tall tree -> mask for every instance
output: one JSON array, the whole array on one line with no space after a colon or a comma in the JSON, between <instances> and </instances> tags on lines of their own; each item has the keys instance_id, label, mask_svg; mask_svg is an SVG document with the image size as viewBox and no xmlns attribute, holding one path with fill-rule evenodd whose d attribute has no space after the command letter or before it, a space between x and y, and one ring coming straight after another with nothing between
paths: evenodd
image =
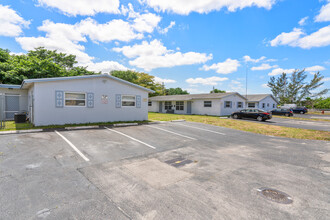
<instances>
[{"instance_id":1,"label":"tall tree","mask_svg":"<svg viewBox=\"0 0 330 220\"><path fill-rule=\"evenodd\" d=\"M146 73L133 71L131 70L124 71L120 71L114 70L116 71L111 71L111 75L116 77L130 82L144 87L155 91L155 93L150 93L149 96L165 95L164 94L165 89L164 86L162 84L158 83L155 82L154 76L150 75Z\"/></svg>"},{"instance_id":2,"label":"tall tree","mask_svg":"<svg viewBox=\"0 0 330 220\"><path fill-rule=\"evenodd\" d=\"M73 66L77 63L75 55L68 55L63 53L59 53L55 50L47 50L43 48L37 48L34 50L30 50L27 54L19 55L11 55L8 50L0 49L0 83L9 84L21 84L24 79L39 78L43 78L58 77L67 76L90 75L95 74L94 72L88 71L85 67L77 66Z\"/></svg>"},{"instance_id":3,"label":"tall tree","mask_svg":"<svg viewBox=\"0 0 330 220\"><path fill-rule=\"evenodd\" d=\"M166 89L166 95L179 95L190 94L185 90L181 89L183 88L176 87L178 88L172 88Z\"/></svg>"},{"instance_id":4,"label":"tall tree","mask_svg":"<svg viewBox=\"0 0 330 220\"><path fill-rule=\"evenodd\" d=\"M209 92L212 93L226 93L226 91L224 90L219 90L221 89L212 88L214 89Z\"/></svg>"},{"instance_id":5,"label":"tall tree","mask_svg":"<svg viewBox=\"0 0 330 220\"><path fill-rule=\"evenodd\" d=\"M328 92L328 88L314 93L311 92L323 85L322 79L325 78L319 72L313 75L313 79L309 82L305 82L307 75L305 70L300 71L296 69L289 78L286 73L282 73L278 78L272 77L268 83L268 87L270 87L273 94L280 102L281 104L290 103L301 103L302 100L308 97L317 97L325 94Z\"/></svg>"}]
</instances>

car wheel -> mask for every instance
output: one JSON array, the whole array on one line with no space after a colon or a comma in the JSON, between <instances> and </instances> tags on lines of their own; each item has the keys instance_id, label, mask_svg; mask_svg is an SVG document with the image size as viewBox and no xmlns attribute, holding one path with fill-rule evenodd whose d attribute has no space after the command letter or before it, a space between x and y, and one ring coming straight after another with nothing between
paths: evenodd
<instances>
[{"instance_id":1,"label":"car wheel","mask_svg":"<svg viewBox=\"0 0 330 220\"><path fill-rule=\"evenodd\" d=\"M286 117L290 117L290 114L286 113L285 115Z\"/></svg>"},{"instance_id":2,"label":"car wheel","mask_svg":"<svg viewBox=\"0 0 330 220\"><path fill-rule=\"evenodd\" d=\"M304 112L302 111L300 111L300 114L304 114Z\"/></svg>"},{"instance_id":3,"label":"car wheel","mask_svg":"<svg viewBox=\"0 0 330 220\"><path fill-rule=\"evenodd\" d=\"M264 119L260 116L258 116L257 119L258 121L262 121Z\"/></svg>"},{"instance_id":4,"label":"car wheel","mask_svg":"<svg viewBox=\"0 0 330 220\"><path fill-rule=\"evenodd\" d=\"M236 114L234 114L233 117L234 119L238 119L238 115Z\"/></svg>"}]
</instances>

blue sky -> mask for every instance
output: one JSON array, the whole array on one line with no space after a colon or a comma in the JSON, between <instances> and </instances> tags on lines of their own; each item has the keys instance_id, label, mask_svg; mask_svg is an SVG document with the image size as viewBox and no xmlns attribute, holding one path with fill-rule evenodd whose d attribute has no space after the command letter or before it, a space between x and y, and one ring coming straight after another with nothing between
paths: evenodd
<instances>
[{"instance_id":1,"label":"blue sky","mask_svg":"<svg viewBox=\"0 0 330 220\"><path fill-rule=\"evenodd\" d=\"M245 93L245 74L248 69L248 93L271 93L266 86L270 76L276 76L284 71L289 73L296 69L306 68L310 80L313 72L320 71L325 77L323 88L330 88L330 0L180 0L141 0L131 1L109 0L15 0L0 0L0 47L8 49L14 53L23 53L35 47L41 46L76 55L80 65L87 66L90 70L106 72L116 69L132 69L149 73L155 76L159 82L165 82L166 87L180 87L192 93L208 93L213 87L224 90Z\"/></svg>"}]
</instances>

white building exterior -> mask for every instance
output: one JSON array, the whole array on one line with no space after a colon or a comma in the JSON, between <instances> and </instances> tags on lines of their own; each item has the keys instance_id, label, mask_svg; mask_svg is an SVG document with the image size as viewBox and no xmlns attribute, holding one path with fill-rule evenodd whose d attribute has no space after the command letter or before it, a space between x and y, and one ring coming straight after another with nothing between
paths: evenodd
<instances>
[{"instance_id":1,"label":"white building exterior","mask_svg":"<svg viewBox=\"0 0 330 220\"><path fill-rule=\"evenodd\" d=\"M149 102L148 107L150 112L159 112L164 113L171 112L177 114L187 114L210 115L219 116L226 115L230 115L232 112L241 110L241 109L245 108L246 99L238 93L212 93L208 94L200 94L184 95L180 95L158 96L149 98Z\"/></svg>"},{"instance_id":2,"label":"white building exterior","mask_svg":"<svg viewBox=\"0 0 330 220\"><path fill-rule=\"evenodd\" d=\"M269 111L276 108L279 103L271 94L250 94L252 95L247 95L247 108L255 108L262 109L266 111Z\"/></svg>"},{"instance_id":3,"label":"white building exterior","mask_svg":"<svg viewBox=\"0 0 330 220\"><path fill-rule=\"evenodd\" d=\"M21 110L25 109L28 113L31 122L36 126L90 123L102 122L125 121L140 121L148 119L148 93L153 91L109 75L97 75L53 78L33 79L24 80L22 84L19 88L5 88L2 84L2 89L6 94L11 90L16 92L25 94L26 99L21 101L20 105L24 105Z\"/></svg>"}]
</instances>

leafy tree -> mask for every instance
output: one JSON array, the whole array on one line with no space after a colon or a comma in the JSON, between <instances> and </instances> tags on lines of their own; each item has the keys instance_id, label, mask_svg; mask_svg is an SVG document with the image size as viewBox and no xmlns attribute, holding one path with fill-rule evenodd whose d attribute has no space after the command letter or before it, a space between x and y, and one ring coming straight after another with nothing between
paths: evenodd
<instances>
[{"instance_id":1,"label":"leafy tree","mask_svg":"<svg viewBox=\"0 0 330 220\"><path fill-rule=\"evenodd\" d=\"M168 95L179 95L190 94L185 90L181 90L183 89L178 87L176 88L172 88L166 89L165 94Z\"/></svg>"},{"instance_id":2,"label":"leafy tree","mask_svg":"<svg viewBox=\"0 0 330 220\"><path fill-rule=\"evenodd\" d=\"M165 95L164 94L164 90L165 90L163 85L154 81L154 76L150 75L146 73L133 71L131 70L123 71L119 71L115 70L117 71L113 71L110 73L111 75L116 77L130 82L150 89L155 91L155 93L151 94L150 92L149 96Z\"/></svg>"},{"instance_id":3,"label":"leafy tree","mask_svg":"<svg viewBox=\"0 0 330 220\"><path fill-rule=\"evenodd\" d=\"M326 98L320 98L316 104L315 103L315 108L318 109L330 109L330 97Z\"/></svg>"},{"instance_id":4,"label":"leafy tree","mask_svg":"<svg viewBox=\"0 0 330 220\"><path fill-rule=\"evenodd\" d=\"M281 104L288 103L301 103L304 98L311 97L318 97L323 95L327 93L329 89L325 89L316 93L311 92L323 85L322 79L325 78L319 72L313 75L313 79L309 82L305 82L307 75L305 70L300 71L296 69L289 78L286 73L282 73L278 78L272 77L268 83L268 87L270 87L273 94L280 102Z\"/></svg>"},{"instance_id":5,"label":"leafy tree","mask_svg":"<svg viewBox=\"0 0 330 220\"><path fill-rule=\"evenodd\" d=\"M75 55L67 55L63 53L59 53L55 50L51 51L40 47L30 51L26 54L22 55L10 55L9 50L0 49L0 83L9 84L21 84L24 79L40 78L61 77L68 76L91 75L96 73L87 70L86 67L74 66L77 63Z\"/></svg>"},{"instance_id":6,"label":"leafy tree","mask_svg":"<svg viewBox=\"0 0 330 220\"><path fill-rule=\"evenodd\" d=\"M220 90L215 88L214 87L212 91L209 92L212 93L226 93L226 91L224 90Z\"/></svg>"}]
</instances>

